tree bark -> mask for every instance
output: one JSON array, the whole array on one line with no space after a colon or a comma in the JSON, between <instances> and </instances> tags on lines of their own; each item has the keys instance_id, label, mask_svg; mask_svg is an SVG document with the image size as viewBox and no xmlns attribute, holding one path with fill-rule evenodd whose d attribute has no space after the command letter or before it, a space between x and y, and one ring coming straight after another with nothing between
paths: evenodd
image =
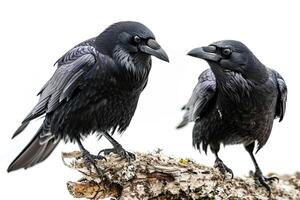
<instances>
[{"instance_id":1,"label":"tree bark","mask_svg":"<svg viewBox=\"0 0 300 200\"><path fill-rule=\"evenodd\" d=\"M177 158L165 156L159 153L148 154L142 153L135 153L136 160L129 162L114 154L106 155L107 161L99 160L97 164L103 174L99 177L92 166L87 166L81 156L80 152L75 151L70 153L62 153L62 157L65 165L82 173L83 177L79 180L74 182L72 181L67 182L67 188L71 195L76 198L99 199L109 198L107 197L123 200L156 199L237 199L249 200L260 199L270 199L265 188L255 183L254 179L250 176L241 178L237 177L232 178L223 176L219 171L214 168L201 165L190 159ZM271 174L279 177L280 181L272 184L272 192L271 199L300 199L300 171L292 175L281 175Z\"/></svg>"}]
</instances>

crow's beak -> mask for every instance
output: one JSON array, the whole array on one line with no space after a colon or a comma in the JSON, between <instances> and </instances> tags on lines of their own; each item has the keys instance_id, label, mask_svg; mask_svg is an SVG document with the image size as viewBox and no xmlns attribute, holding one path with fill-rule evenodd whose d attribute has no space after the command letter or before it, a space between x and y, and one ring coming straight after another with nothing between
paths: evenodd
<instances>
[{"instance_id":1,"label":"crow's beak","mask_svg":"<svg viewBox=\"0 0 300 200\"><path fill-rule=\"evenodd\" d=\"M220 61L222 57L216 53L216 47L214 46L206 46L204 47L196 48L190 51L189 51L187 55L188 55L199 58L209 61L219 62Z\"/></svg>"},{"instance_id":2,"label":"crow's beak","mask_svg":"<svg viewBox=\"0 0 300 200\"><path fill-rule=\"evenodd\" d=\"M145 45L141 45L140 48L141 51L150 55L152 55L164 61L169 62L169 59L167 54L166 53L154 39L149 39Z\"/></svg>"}]
</instances>

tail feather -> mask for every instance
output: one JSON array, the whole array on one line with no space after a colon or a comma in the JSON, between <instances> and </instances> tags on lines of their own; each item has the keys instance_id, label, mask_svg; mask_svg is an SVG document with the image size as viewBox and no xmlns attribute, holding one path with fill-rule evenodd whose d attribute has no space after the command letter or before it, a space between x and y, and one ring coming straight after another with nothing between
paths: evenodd
<instances>
[{"instance_id":1,"label":"tail feather","mask_svg":"<svg viewBox=\"0 0 300 200\"><path fill-rule=\"evenodd\" d=\"M29 143L23 150L14 160L10 165L7 170L9 172L22 168L28 168L34 166L34 165L39 163L46 159L52 152L60 141L59 139L55 140L54 138L45 143L41 143L39 139L39 135L44 132L43 131L43 127L41 126L39 130L38 130L36 134Z\"/></svg>"},{"instance_id":2,"label":"tail feather","mask_svg":"<svg viewBox=\"0 0 300 200\"><path fill-rule=\"evenodd\" d=\"M47 144L47 145L44 150L43 153L39 159L39 162L41 162L47 159L53 151L58 144L60 140L60 138L55 139L57 140L53 139L51 139Z\"/></svg>"},{"instance_id":3,"label":"tail feather","mask_svg":"<svg viewBox=\"0 0 300 200\"><path fill-rule=\"evenodd\" d=\"M30 121L26 121L28 122L23 122L20 127L16 130L12 137L12 139L21 133L28 125Z\"/></svg>"},{"instance_id":4,"label":"tail feather","mask_svg":"<svg viewBox=\"0 0 300 200\"><path fill-rule=\"evenodd\" d=\"M12 137L12 139L18 135L27 127L31 120L32 120L43 115L45 113L45 109L46 103L43 101L41 102L26 116L21 125L15 132Z\"/></svg>"}]
</instances>

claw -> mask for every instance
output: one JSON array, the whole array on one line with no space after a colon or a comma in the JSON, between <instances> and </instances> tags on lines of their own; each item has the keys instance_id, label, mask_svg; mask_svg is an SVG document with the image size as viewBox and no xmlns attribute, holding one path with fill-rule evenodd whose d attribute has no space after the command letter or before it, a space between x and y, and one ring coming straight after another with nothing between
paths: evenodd
<instances>
[{"instance_id":1,"label":"claw","mask_svg":"<svg viewBox=\"0 0 300 200\"><path fill-rule=\"evenodd\" d=\"M225 176L227 172L228 173L231 175L231 179L233 179L234 175L232 170L225 165L222 160L218 159L216 159L214 166L216 168L218 168L221 173Z\"/></svg>"},{"instance_id":2,"label":"claw","mask_svg":"<svg viewBox=\"0 0 300 200\"><path fill-rule=\"evenodd\" d=\"M107 155L111 153L114 153L119 155L123 158L127 159L128 161L133 160L135 160L135 155L132 153L127 151L120 146L121 147L117 147L110 149L104 149L100 151L99 150L98 157L102 152L105 155Z\"/></svg>"},{"instance_id":3,"label":"claw","mask_svg":"<svg viewBox=\"0 0 300 200\"><path fill-rule=\"evenodd\" d=\"M277 181L275 182L279 183L279 178L275 176L271 176L273 177L265 177L265 179L267 182L271 182L272 184L273 181Z\"/></svg>"},{"instance_id":4,"label":"claw","mask_svg":"<svg viewBox=\"0 0 300 200\"><path fill-rule=\"evenodd\" d=\"M86 150L85 150L81 152L83 158L84 158L86 166L87 166L88 170L91 170L90 165L92 165L96 171L97 175L99 176L103 175L103 174L100 168L98 167L97 166L97 161L95 160L106 160L106 158L105 157L100 155L96 156L91 154Z\"/></svg>"},{"instance_id":5,"label":"claw","mask_svg":"<svg viewBox=\"0 0 300 200\"><path fill-rule=\"evenodd\" d=\"M255 181L257 182L267 189L269 198L271 195L271 188L269 184L270 184L274 181L277 180L275 181L279 182L279 178L274 176L272 177L267 177L263 176L261 171L256 171L254 174Z\"/></svg>"}]
</instances>

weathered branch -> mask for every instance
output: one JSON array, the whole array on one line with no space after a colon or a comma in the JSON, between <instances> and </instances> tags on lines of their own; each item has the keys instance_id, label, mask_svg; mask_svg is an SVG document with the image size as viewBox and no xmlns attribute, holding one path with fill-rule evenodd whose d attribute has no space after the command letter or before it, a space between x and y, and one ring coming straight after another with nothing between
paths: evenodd
<instances>
[{"instance_id":1,"label":"weathered branch","mask_svg":"<svg viewBox=\"0 0 300 200\"><path fill-rule=\"evenodd\" d=\"M201 165L189 159L180 159L169 157L156 153L152 154L136 153L136 160L129 163L115 154L111 154L107 156L107 161L99 160L98 165L104 174L101 177L97 176L94 169L87 166L84 161L80 156L80 152L62 153L63 160L66 166L78 170L83 174L83 178L75 182L68 181L67 187L71 195L77 198L100 199L111 197L122 200L139 199L241 199L246 200L251 199L269 199L267 191L262 187L257 186L252 177L241 178L237 177L230 179L230 177L225 177L213 168ZM277 199L300 199L300 174L299 172L291 176L279 176L280 182L272 184L272 198Z\"/></svg>"}]
</instances>

